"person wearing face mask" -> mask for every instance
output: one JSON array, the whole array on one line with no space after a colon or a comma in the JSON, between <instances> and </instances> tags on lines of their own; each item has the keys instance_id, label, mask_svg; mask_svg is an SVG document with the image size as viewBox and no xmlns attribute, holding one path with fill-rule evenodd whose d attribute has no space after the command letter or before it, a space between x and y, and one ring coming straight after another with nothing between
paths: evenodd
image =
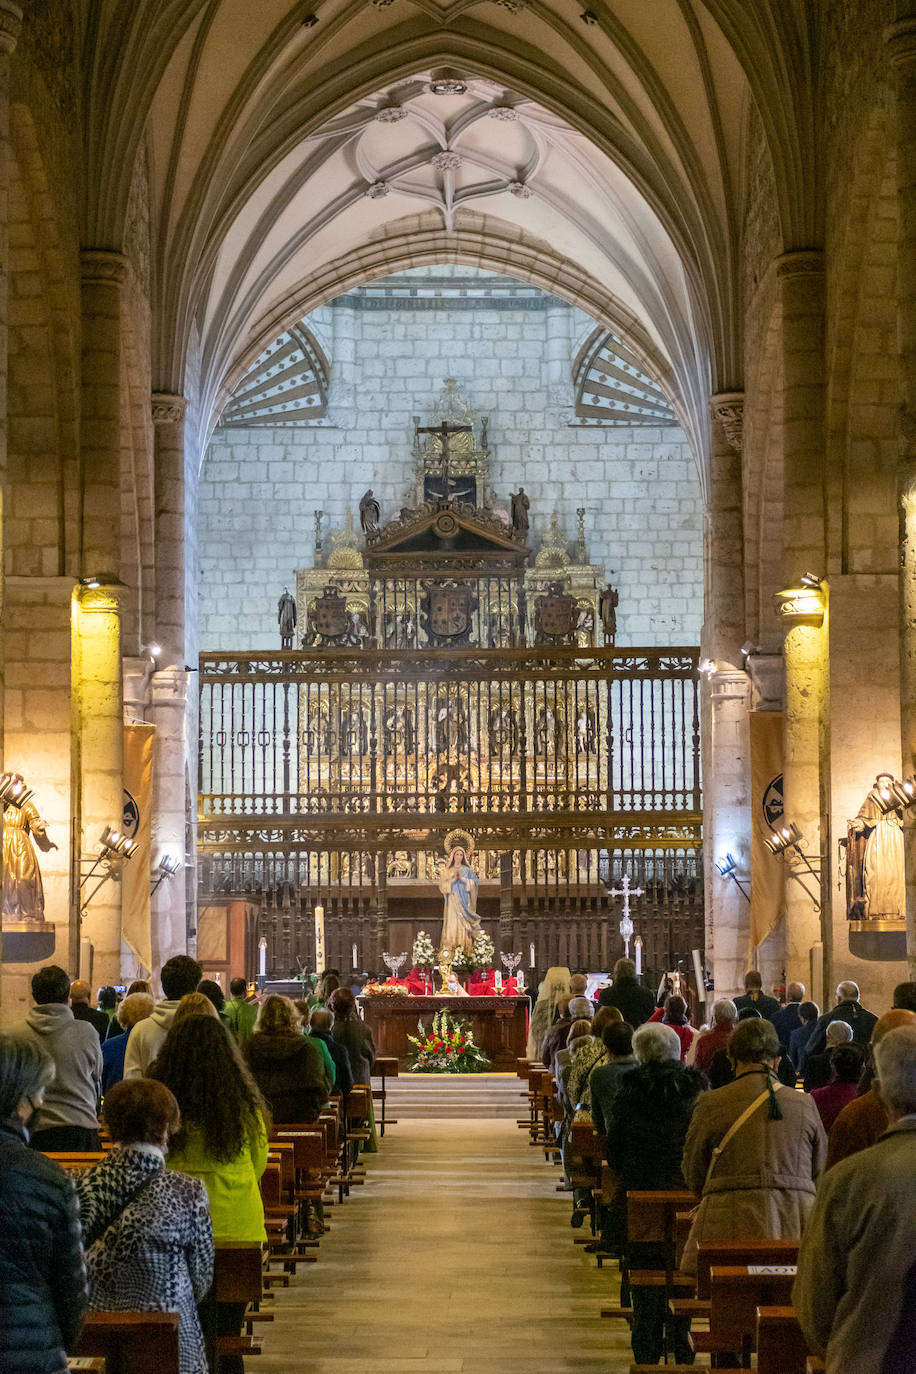
<instances>
[{"instance_id":1,"label":"person wearing face mask","mask_svg":"<svg viewBox=\"0 0 916 1374\"><path fill-rule=\"evenodd\" d=\"M164 1168L169 1136L178 1129L182 1118L173 1092L156 1080L130 1079L115 1085L105 1097L104 1119L115 1146L100 1163L86 1170L76 1180L89 1276L91 1310L130 1310L179 1312L179 1374L207 1374L207 1363L197 1305L212 1284L214 1244L206 1190L199 1180Z\"/></svg>"},{"instance_id":2,"label":"person wearing face mask","mask_svg":"<svg viewBox=\"0 0 916 1374\"><path fill-rule=\"evenodd\" d=\"M45 1090L54 1079L54 1063L42 1048L23 1036L0 1034L0 1372L12 1374L66 1374L68 1363L65 1351L76 1343L87 1304L86 1276L82 1258L81 1231L73 1185L61 1167L27 1145L29 1123L42 1103Z\"/></svg>"}]
</instances>

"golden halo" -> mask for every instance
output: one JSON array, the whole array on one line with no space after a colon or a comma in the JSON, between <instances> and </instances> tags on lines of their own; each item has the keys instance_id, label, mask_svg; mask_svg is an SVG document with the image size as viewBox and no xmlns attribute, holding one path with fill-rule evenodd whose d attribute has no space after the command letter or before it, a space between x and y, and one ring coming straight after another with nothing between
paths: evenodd
<instances>
[{"instance_id":1,"label":"golden halo","mask_svg":"<svg viewBox=\"0 0 916 1374\"><path fill-rule=\"evenodd\" d=\"M444 840L444 847L446 854L450 855L453 850L460 845L469 858L475 847L474 840L466 830L456 829L448 833Z\"/></svg>"}]
</instances>

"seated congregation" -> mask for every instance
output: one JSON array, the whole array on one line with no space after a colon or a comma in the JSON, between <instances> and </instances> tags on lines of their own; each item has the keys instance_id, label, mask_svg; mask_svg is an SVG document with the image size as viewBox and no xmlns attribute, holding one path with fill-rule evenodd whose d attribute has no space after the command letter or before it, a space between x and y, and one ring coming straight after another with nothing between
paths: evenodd
<instances>
[{"instance_id":1,"label":"seated congregation","mask_svg":"<svg viewBox=\"0 0 916 1374\"><path fill-rule=\"evenodd\" d=\"M635 1371L696 1365L798 1374L825 1367L829 1374L899 1374L915 1369L916 1307L912 1285L916 1240L912 1190L916 1167L916 983L900 984L883 1016L864 1008L854 982L840 982L835 1006L822 1014L800 984L789 984L785 1005L764 993L759 973L748 972L743 997L715 1001L702 1028L691 1027L684 999L670 995L661 1007L636 977L634 964L622 958L594 1007L585 996L585 976L549 969L532 1014L527 1058L518 1071L528 1082L530 1140L563 1169L575 1231L590 1223L585 1249L601 1265L617 1263L621 1303L601 1315L629 1323Z\"/></svg>"},{"instance_id":2,"label":"seated congregation","mask_svg":"<svg viewBox=\"0 0 916 1374\"><path fill-rule=\"evenodd\" d=\"M89 991L54 964L40 969L31 982L34 1005L23 1025L0 1037L0 1366L4 1374L65 1374L69 1356L109 1356L108 1368L139 1374L241 1374L245 1353L258 1353L253 1333L258 1323L271 1321L270 1296L303 1263L312 1262L325 1230L324 1208L335 1198L340 1205L361 1175L360 1153L376 1149L370 1078L375 1055L371 1035L354 1014L352 993L326 978L311 1006L271 994L258 1003L242 980L232 981L229 1000L189 956L175 956L160 971L163 998L155 1002L149 984L134 984L123 999L97 1011L89 1006Z\"/></svg>"}]
</instances>

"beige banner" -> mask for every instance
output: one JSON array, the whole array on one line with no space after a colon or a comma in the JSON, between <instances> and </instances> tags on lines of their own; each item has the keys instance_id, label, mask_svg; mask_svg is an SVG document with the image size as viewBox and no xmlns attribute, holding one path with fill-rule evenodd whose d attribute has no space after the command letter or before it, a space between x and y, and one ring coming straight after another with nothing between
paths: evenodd
<instances>
[{"instance_id":1,"label":"beige banner","mask_svg":"<svg viewBox=\"0 0 916 1374\"><path fill-rule=\"evenodd\" d=\"M760 945L784 914L785 873L782 860L771 853L763 840L783 820L783 714L776 712L750 712L749 717L751 773L752 836L751 859L751 897L750 930L752 949Z\"/></svg>"},{"instance_id":2,"label":"beige banner","mask_svg":"<svg viewBox=\"0 0 916 1374\"><path fill-rule=\"evenodd\" d=\"M132 858L124 864L122 872L122 938L147 973L152 971L150 880L151 866L151 824L153 793L153 747L156 726L143 722L124 725L124 832L137 841L138 847Z\"/></svg>"}]
</instances>

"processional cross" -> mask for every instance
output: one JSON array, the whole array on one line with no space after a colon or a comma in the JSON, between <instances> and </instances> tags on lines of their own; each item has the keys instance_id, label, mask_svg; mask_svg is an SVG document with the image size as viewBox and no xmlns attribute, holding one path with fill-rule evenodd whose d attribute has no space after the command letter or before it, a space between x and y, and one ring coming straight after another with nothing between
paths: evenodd
<instances>
[{"instance_id":1,"label":"processional cross","mask_svg":"<svg viewBox=\"0 0 916 1374\"><path fill-rule=\"evenodd\" d=\"M440 426L417 427L416 434L429 434L439 438L441 445L441 452L442 474L444 482L444 495L447 500L450 496L450 438L454 435L472 432L472 425L449 425L447 421L443 420Z\"/></svg>"},{"instance_id":2,"label":"processional cross","mask_svg":"<svg viewBox=\"0 0 916 1374\"><path fill-rule=\"evenodd\" d=\"M608 889L608 895L612 897L623 896L623 915L619 925L619 932L624 941L625 949L625 957L629 958L629 944L634 932L634 927L630 912L630 897L644 895L644 889L631 887L628 873L624 873L621 889Z\"/></svg>"}]
</instances>

